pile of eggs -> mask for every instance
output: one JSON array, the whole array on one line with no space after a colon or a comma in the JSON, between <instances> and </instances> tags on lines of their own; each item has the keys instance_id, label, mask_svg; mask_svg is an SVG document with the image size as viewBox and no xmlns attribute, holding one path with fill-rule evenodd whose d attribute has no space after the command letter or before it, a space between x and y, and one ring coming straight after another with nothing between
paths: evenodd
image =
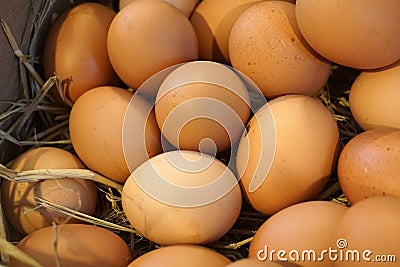
<instances>
[{"instance_id":1,"label":"pile of eggs","mask_svg":"<svg viewBox=\"0 0 400 267\"><path fill-rule=\"evenodd\" d=\"M24 236L17 246L44 265L55 265L55 258L63 266L281 266L289 261L296 266L372 266L381 257L380 266L396 266L394 259L400 260L400 69L400 2L396 0L375 1L337 0L262 1L258 0L120 0L118 12L102 4L89 2L77 5L57 18L49 31L44 47L43 66L47 78L56 74L60 81L56 93L61 105L70 103L69 133L75 154L57 148L41 147L25 152L10 167L18 170L87 168L123 185L121 196L123 210L132 227L146 238L162 247L133 259L130 247L118 236L102 228L82 224L70 217L35 205L36 198L43 198L89 215L95 215L97 199L96 187L92 181L76 179L46 180L34 183L2 183L2 197L7 217L15 229ZM329 79L334 64L358 70L360 74L351 86L349 103L352 115L363 131L341 148L339 129L334 116L317 98ZM243 198L258 212L270 216L256 232L249 248L249 258L233 262L207 246L217 241L233 227L241 212ZM341 188L351 207L317 199L334 173L338 175ZM361 253L361 260L344 260L347 251ZM301 252L315 251L304 260ZM59 242L54 246L54 234Z\"/></svg>"}]
</instances>

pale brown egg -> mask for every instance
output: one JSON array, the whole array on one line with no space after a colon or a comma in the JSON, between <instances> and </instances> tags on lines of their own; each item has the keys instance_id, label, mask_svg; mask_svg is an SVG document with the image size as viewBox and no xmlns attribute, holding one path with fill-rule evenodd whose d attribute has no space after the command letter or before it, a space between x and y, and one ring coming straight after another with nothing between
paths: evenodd
<instances>
[{"instance_id":1,"label":"pale brown egg","mask_svg":"<svg viewBox=\"0 0 400 267\"><path fill-rule=\"evenodd\" d=\"M155 108L156 119L163 135L168 141L176 147L182 149L200 151L213 155L229 148L238 141L250 116L250 97L245 84L237 74L225 65L209 61L194 61L182 65L169 74L161 85L157 94Z\"/></svg>"},{"instance_id":2,"label":"pale brown egg","mask_svg":"<svg viewBox=\"0 0 400 267\"><path fill-rule=\"evenodd\" d=\"M162 247L158 249L151 251L139 257L127 266L130 267L154 267L156 266L171 267L223 267L231 262L228 258L214 250L202 246L194 245L172 245L170 246Z\"/></svg>"},{"instance_id":3,"label":"pale brown egg","mask_svg":"<svg viewBox=\"0 0 400 267\"><path fill-rule=\"evenodd\" d=\"M196 34L190 22L186 16L175 7L165 1L155 0L136 0L118 12L111 24L108 34L107 42L108 52L111 62L116 72L125 83L130 87L136 89L145 81L153 75L165 68L181 63L198 59L198 47Z\"/></svg>"},{"instance_id":4,"label":"pale brown egg","mask_svg":"<svg viewBox=\"0 0 400 267\"><path fill-rule=\"evenodd\" d=\"M313 96L317 96L328 80L330 72L330 63L316 54L304 40L298 28L295 15L295 4L283 1L262 1L251 6L238 17L232 28L229 39L229 55L232 66L247 75L255 82L266 97L271 98L288 94L303 94Z\"/></svg>"},{"instance_id":5,"label":"pale brown egg","mask_svg":"<svg viewBox=\"0 0 400 267\"><path fill-rule=\"evenodd\" d=\"M78 5L61 15L55 22L48 34L45 43L43 54L43 65L46 78L56 74L60 80L65 95L74 102L86 91L99 86L108 85L116 85L120 84L120 80L115 73L108 57L107 48L107 36L110 25L116 13L110 8L104 5L97 3L84 3Z\"/></svg>"},{"instance_id":6,"label":"pale brown egg","mask_svg":"<svg viewBox=\"0 0 400 267\"><path fill-rule=\"evenodd\" d=\"M77 154L87 167L115 181L122 183L129 177L131 171L149 158L162 152L160 132L155 117L150 105L142 97L135 95L127 90L121 88L105 86L93 89L82 95L74 105L70 115L69 126L72 144Z\"/></svg>"},{"instance_id":7,"label":"pale brown egg","mask_svg":"<svg viewBox=\"0 0 400 267\"><path fill-rule=\"evenodd\" d=\"M124 185L122 195L122 207L131 225L145 237L158 244L165 245L188 244L207 244L217 240L229 231L236 221L240 212L242 201L240 188L232 171L220 161L211 156L194 151L182 150L175 150L158 155L150 159L134 170Z\"/></svg>"},{"instance_id":8,"label":"pale brown egg","mask_svg":"<svg viewBox=\"0 0 400 267\"><path fill-rule=\"evenodd\" d=\"M226 267L280 267L285 266L275 262L267 262L261 261L257 259L253 258L244 258L231 263L225 266Z\"/></svg>"},{"instance_id":9,"label":"pale brown egg","mask_svg":"<svg viewBox=\"0 0 400 267\"><path fill-rule=\"evenodd\" d=\"M179 9L186 17L190 17L190 16L197 5L200 1L198 0L164 0L164 1L169 3ZM120 0L119 3L119 8L120 10L135 0Z\"/></svg>"},{"instance_id":10,"label":"pale brown egg","mask_svg":"<svg viewBox=\"0 0 400 267\"><path fill-rule=\"evenodd\" d=\"M125 267L132 261L132 254L130 249L123 239L111 231L96 226L76 224L65 224L63 225L46 227L36 231L27 236L18 243L17 247L44 266L94 267L96 266ZM12 258L10 266L26 266L17 260Z\"/></svg>"},{"instance_id":11,"label":"pale brown egg","mask_svg":"<svg viewBox=\"0 0 400 267\"><path fill-rule=\"evenodd\" d=\"M361 127L365 130L381 127L389 127L400 128L400 121L399 117L400 111L400 60L397 64L383 69L367 71L362 72L353 83L350 91L349 100L351 112L354 118Z\"/></svg>"},{"instance_id":12,"label":"pale brown egg","mask_svg":"<svg viewBox=\"0 0 400 267\"><path fill-rule=\"evenodd\" d=\"M399 60L400 58L400 1L396 0L388 0L384 1L368 0L361 2L357 0L329 0L325 1L315 0L296 0L296 17L301 33L309 44L320 54L329 60L338 64L354 68L365 69L373 69L387 66Z\"/></svg>"},{"instance_id":13,"label":"pale brown egg","mask_svg":"<svg viewBox=\"0 0 400 267\"><path fill-rule=\"evenodd\" d=\"M296 203L312 199L318 195L324 188L335 166L339 146L339 131L335 120L329 110L313 97L300 95L290 95L279 97L269 102L257 111L249 123L240 141L236 159L236 165L242 188L243 194L254 208L265 214L271 215L284 208Z\"/></svg>"},{"instance_id":14,"label":"pale brown egg","mask_svg":"<svg viewBox=\"0 0 400 267\"><path fill-rule=\"evenodd\" d=\"M3 207L7 218L10 222L13 228L23 235L31 233L39 229L52 225L52 223L62 224L79 222L79 220L55 211L39 207L35 197L38 197L49 201L93 216L96 210L97 198L97 190L95 185L92 181L81 179L66 179L47 180L43 180L35 182L14 183L7 180L3 180L1 186ZM58 148L50 147L42 147L29 150L18 157L9 168L21 171L35 170L42 169L83 169L85 167L78 158L69 152Z\"/></svg>"},{"instance_id":15,"label":"pale brown egg","mask_svg":"<svg viewBox=\"0 0 400 267\"><path fill-rule=\"evenodd\" d=\"M337 224L335 243L330 246L337 252L332 255L335 267L360 267L377 266L394 267L399 265L398 261L400 258L400 230L399 226L400 216L400 200L395 198L382 196L365 199L356 203L347 210Z\"/></svg>"},{"instance_id":16,"label":"pale brown egg","mask_svg":"<svg viewBox=\"0 0 400 267\"><path fill-rule=\"evenodd\" d=\"M218 61L216 62L228 63L230 62L229 57L228 45L230 32L234 23L241 13L254 4L262 0L203 0L196 8L190 19L193 26L196 31L199 43L199 53L200 59Z\"/></svg>"},{"instance_id":17,"label":"pale brown egg","mask_svg":"<svg viewBox=\"0 0 400 267\"><path fill-rule=\"evenodd\" d=\"M375 128L362 133L356 136L347 143L341 152L338 163L338 175L340 184L343 191L350 203L353 204L365 198L383 195L388 195L400 198L400 129L388 128Z\"/></svg>"}]
</instances>

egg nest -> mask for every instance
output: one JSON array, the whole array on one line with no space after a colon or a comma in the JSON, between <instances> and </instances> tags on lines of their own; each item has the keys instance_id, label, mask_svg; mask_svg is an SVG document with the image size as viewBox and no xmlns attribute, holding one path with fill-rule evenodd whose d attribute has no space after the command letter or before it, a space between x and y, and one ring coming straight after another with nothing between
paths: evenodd
<instances>
[{"instance_id":1,"label":"egg nest","mask_svg":"<svg viewBox=\"0 0 400 267\"><path fill-rule=\"evenodd\" d=\"M22 152L34 147L43 146L53 146L74 152L69 138L68 127L68 122L70 107L61 105L55 100L53 95L48 93L51 87L58 82L54 76L47 81L41 79L42 68L40 63L41 49L45 37L55 13L63 11L56 5L61 1L49 0L37 1L32 9L35 22L30 29L26 31L24 40L28 40L24 47L28 47L28 51L21 51L27 54L18 54L21 64L21 96L17 101L9 102L9 108L0 115L0 124L3 128L0 132L0 142L11 143L18 151ZM332 112L339 126L342 147L353 137L362 131L353 118L350 111L348 100L348 94L353 82L360 72L354 69L333 65L329 80L317 98ZM131 247L135 257L143 254L158 247L158 245L148 240L139 234L121 230L113 226L118 225L128 229L132 229L122 209L120 195L118 191L110 187L98 186L100 201L96 216L90 222L108 228L122 237ZM268 217L256 211L243 199L243 206L239 217L233 228L221 238L208 246L220 252L232 260L236 260L247 257L251 239L258 228ZM347 200L343 195L339 185L336 172L335 172L318 199L336 201L348 206ZM3 22L3 28L14 49L18 44L13 42L11 33ZM99 1L117 10L118 1ZM15 234L9 231L7 235L10 242L18 242ZM222 154L217 157L224 163L229 162L229 155ZM69 3L61 8L66 8L76 4L69 1L64 1ZM0 225L2 232L11 228Z\"/></svg>"}]
</instances>

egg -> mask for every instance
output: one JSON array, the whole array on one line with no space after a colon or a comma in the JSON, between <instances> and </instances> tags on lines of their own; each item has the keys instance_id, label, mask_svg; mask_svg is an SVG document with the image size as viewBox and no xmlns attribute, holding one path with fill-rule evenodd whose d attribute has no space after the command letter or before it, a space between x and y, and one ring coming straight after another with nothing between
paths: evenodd
<instances>
[{"instance_id":1,"label":"egg","mask_svg":"<svg viewBox=\"0 0 400 267\"><path fill-rule=\"evenodd\" d=\"M398 199L386 196L380 196L362 200L351 206L345 213L337 225L335 243L332 244L332 248L338 251L334 255L336 260L334 264L335 267L366 266L398 266L398 260L400 257L400 229L397 224L400 220L400 200Z\"/></svg>"},{"instance_id":2,"label":"egg","mask_svg":"<svg viewBox=\"0 0 400 267\"><path fill-rule=\"evenodd\" d=\"M388 128L376 128L364 132L351 139L345 146L341 152L338 162L338 176L341 187L349 202L353 204L365 198L383 195L388 195L400 198L400 167L398 163L400 159L400 129Z\"/></svg>"},{"instance_id":3,"label":"egg","mask_svg":"<svg viewBox=\"0 0 400 267\"><path fill-rule=\"evenodd\" d=\"M162 247L144 254L136 259L127 266L130 267L151 267L155 266L172 267L189 267L187 266L196 267L223 267L232 262L227 257L209 248L196 245L172 245L170 246Z\"/></svg>"},{"instance_id":4,"label":"egg","mask_svg":"<svg viewBox=\"0 0 400 267\"><path fill-rule=\"evenodd\" d=\"M359 125L365 130L381 127L389 127L400 128L400 118L397 116L400 112L400 60L399 62L384 69L365 71L360 74L354 82L351 87L349 98L349 102L352 115Z\"/></svg>"},{"instance_id":5,"label":"egg","mask_svg":"<svg viewBox=\"0 0 400 267\"><path fill-rule=\"evenodd\" d=\"M198 36L199 48L199 58L205 60L211 60L223 63L230 63L228 47L229 36L234 23L241 13L254 4L262 0L203 0L196 8L190 20Z\"/></svg>"},{"instance_id":6,"label":"egg","mask_svg":"<svg viewBox=\"0 0 400 267\"><path fill-rule=\"evenodd\" d=\"M319 266L334 266L332 262L324 251L328 250L335 236L338 223L348 209L346 206L332 202L326 201L310 201L290 206L280 211L269 218L262 224L256 232L249 248L249 257L266 262L277 261L290 262L304 267ZM310 254L304 254L305 251Z\"/></svg>"},{"instance_id":7,"label":"egg","mask_svg":"<svg viewBox=\"0 0 400 267\"><path fill-rule=\"evenodd\" d=\"M141 97L134 94L127 90L116 87L105 86L93 89L84 94L74 105L71 111L69 122L69 127L72 145L80 158L88 168L101 174L115 181L122 183L127 179L130 174L130 170L134 169L151 157L162 152L160 132L157 124L154 113L149 103Z\"/></svg>"},{"instance_id":8,"label":"egg","mask_svg":"<svg viewBox=\"0 0 400 267\"><path fill-rule=\"evenodd\" d=\"M108 57L107 48L107 35L111 22L117 12L106 6L98 3L84 3L78 5L62 14L51 27L44 45L43 58L43 66L45 75L47 78L56 74L60 80L63 91L66 97L74 102L86 91L98 86L109 85L119 85L120 81L113 68Z\"/></svg>"},{"instance_id":9,"label":"egg","mask_svg":"<svg viewBox=\"0 0 400 267\"><path fill-rule=\"evenodd\" d=\"M50 226L36 231L27 236L18 243L17 247L44 266L69 266L84 267L95 266L126 267L132 260L132 254L130 249L123 239L111 231L96 226L75 224L67 224L56 226ZM26 266L15 259L11 259L11 266Z\"/></svg>"},{"instance_id":10,"label":"egg","mask_svg":"<svg viewBox=\"0 0 400 267\"><path fill-rule=\"evenodd\" d=\"M330 0L326 1L312 0L296 0L296 17L301 33L313 49L329 60L338 64L353 68L364 69L373 69L387 66L399 60L400 56L400 19L398 14L400 13L400 2L396 0L379 1L371 0L363 1L362 4L356 0Z\"/></svg>"},{"instance_id":11,"label":"egg","mask_svg":"<svg viewBox=\"0 0 400 267\"><path fill-rule=\"evenodd\" d=\"M82 179L78 179L62 178L64 179L47 180L43 180L32 182L15 183L7 180L3 180L1 186L2 201L5 214L14 229L23 235L31 233L41 228L49 226L53 224L75 223L80 221L69 216L39 206L35 198L35 196L89 215L94 215L96 210L97 198L97 190L95 184L91 181ZM14 160L10 168L20 171L25 171L43 169L83 169L85 167L77 157L69 152L55 147L42 147L29 150L22 154Z\"/></svg>"},{"instance_id":12,"label":"egg","mask_svg":"<svg viewBox=\"0 0 400 267\"><path fill-rule=\"evenodd\" d=\"M197 0L164 0L164 1L169 3L179 9L186 17L190 17L190 16L198 3L201 1ZM119 8L120 10L135 0L120 0L119 3Z\"/></svg>"},{"instance_id":13,"label":"egg","mask_svg":"<svg viewBox=\"0 0 400 267\"><path fill-rule=\"evenodd\" d=\"M165 245L188 244L207 244L217 240L229 231L236 221L240 212L242 202L240 188L232 171L221 162L213 157L195 151L181 150L174 150L153 157L134 170L124 185L122 195L122 207L131 225L145 237L158 244Z\"/></svg>"},{"instance_id":14,"label":"egg","mask_svg":"<svg viewBox=\"0 0 400 267\"><path fill-rule=\"evenodd\" d=\"M252 118L246 128L246 132L242 135L239 145L236 158L236 166L243 193L247 200L255 209L264 214L271 215L284 208L297 203L315 198L325 187L330 176L335 167L339 146L339 132L337 124L329 110L314 98L302 95L289 95L276 98L259 109Z\"/></svg>"},{"instance_id":15,"label":"egg","mask_svg":"<svg viewBox=\"0 0 400 267\"><path fill-rule=\"evenodd\" d=\"M303 94L313 96L317 96L328 80L330 73L330 63L318 55L304 40L297 25L295 13L295 4L283 1L263 1L253 5L243 12L235 22L230 33L228 49L231 65L251 78L268 99L287 94Z\"/></svg>"},{"instance_id":16,"label":"egg","mask_svg":"<svg viewBox=\"0 0 400 267\"><path fill-rule=\"evenodd\" d=\"M108 53L113 67L122 80L130 87L136 89L145 81L153 75L165 68L176 64L198 59L198 47L196 34L190 22L186 16L175 7L165 1L155 0L137 0L120 10L113 20L108 33L107 42Z\"/></svg>"},{"instance_id":17,"label":"egg","mask_svg":"<svg viewBox=\"0 0 400 267\"><path fill-rule=\"evenodd\" d=\"M251 258L244 258L231 263L225 266L228 267L280 267L285 266L278 263L272 262L264 262L257 259Z\"/></svg>"},{"instance_id":18,"label":"egg","mask_svg":"<svg viewBox=\"0 0 400 267\"><path fill-rule=\"evenodd\" d=\"M250 116L250 97L246 86L239 76L232 70L224 65L209 61L194 61L182 65L170 73L162 83L157 94L155 106L155 113L157 121L163 135L171 144L180 149L201 151L213 155L229 148L238 141Z\"/></svg>"}]
</instances>

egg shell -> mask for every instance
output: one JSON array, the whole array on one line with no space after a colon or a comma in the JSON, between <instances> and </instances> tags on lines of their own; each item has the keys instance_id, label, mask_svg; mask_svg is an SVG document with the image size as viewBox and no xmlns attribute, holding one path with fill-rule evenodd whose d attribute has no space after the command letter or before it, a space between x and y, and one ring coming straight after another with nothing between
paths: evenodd
<instances>
[{"instance_id":1,"label":"egg shell","mask_svg":"<svg viewBox=\"0 0 400 267\"><path fill-rule=\"evenodd\" d=\"M251 258L245 258L233 262L225 266L226 267L282 267L283 265L273 262L264 262L257 259Z\"/></svg>"},{"instance_id":2,"label":"egg shell","mask_svg":"<svg viewBox=\"0 0 400 267\"><path fill-rule=\"evenodd\" d=\"M56 261L56 254L58 257L60 266L77 266L81 267L98 266L123 267L128 265L132 260L132 254L130 249L123 239L111 231L96 226L76 224L65 224L63 225L46 227L36 231L27 236L18 243L17 247L44 266L57 266ZM11 266L27 266L14 259L12 259ZM58 242L56 248L54 242Z\"/></svg>"},{"instance_id":3,"label":"egg shell","mask_svg":"<svg viewBox=\"0 0 400 267\"><path fill-rule=\"evenodd\" d=\"M345 146L341 152L338 162L338 176L341 187L349 202L353 204L365 198L383 195L388 195L400 198L400 168L399 164L400 158L400 129L388 128L376 128L359 134L350 140Z\"/></svg>"},{"instance_id":4,"label":"egg shell","mask_svg":"<svg viewBox=\"0 0 400 267\"><path fill-rule=\"evenodd\" d=\"M230 63L228 45L230 32L234 23L241 13L254 4L262 0L204 0L197 6L190 19L190 20L197 34L199 43L199 55L200 59L217 61L215 62Z\"/></svg>"},{"instance_id":5,"label":"egg shell","mask_svg":"<svg viewBox=\"0 0 400 267\"><path fill-rule=\"evenodd\" d=\"M107 36L109 27L116 13L115 11L104 5L97 3L84 3L78 5L64 13L58 18L52 26L47 36L45 43L43 54L43 65L46 78L56 74L60 80L65 95L74 102L86 91L99 86L108 85L120 85L120 80L114 71L107 54Z\"/></svg>"},{"instance_id":6,"label":"egg shell","mask_svg":"<svg viewBox=\"0 0 400 267\"><path fill-rule=\"evenodd\" d=\"M67 215L40 207L39 209L35 197L39 197L52 202L93 216L96 210L97 198L97 190L95 185L92 181L81 179L76 179L64 178L66 179L47 180L43 180L35 182L14 183L7 180L2 181L1 189L2 191L2 201L5 214L13 227L20 233L24 235L31 233L36 230L49 226L53 223L61 224L66 223L76 223L80 221ZM69 152L58 148L50 147L42 147L29 150L15 159L10 168L20 171L36 170L41 169L83 169L85 167L78 158Z\"/></svg>"},{"instance_id":7,"label":"egg shell","mask_svg":"<svg viewBox=\"0 0 400 267\"><path fill-rule=\"evenodd\" d=\"M327 257L322 260L318 260L321 256L324 250L328 250L336 233L337 224L348 209L346 206L332 202L326 201L310 201L290 206L280 211L269 218L259 227L250 245L249 252L249 257L262 260L266 262L277 260L287 261L307 267L316 266L333 266L333 262ZM311 257L316 257L308 261L308 258L302 259L303 251L310 250L315 252ZM271 255L272 251L277 252L281 250L285 251L285 254L281 256L277 253ZM297 255L290 252L294 250L299 254Z\"/></svg>"},{"instance_id":8,"label":"egg shell","mask_svg":"<svg viewBox=\"0 0 400 267\"><path fill-rule=\"evenodd\" d=\"M234 24L230 33L229 42L229 54L232 66L247 75L255 82L266 97L271 98L288 94L303 94L313 96L317 96L328 80L330 72L330 63L318 56L305 41L298 28L295 15L295 4L283 1L262 1L251 6L240 15Z\"/></svg>"},{"instance_id":9,"label":"egg shell","mask_svg":"<svg viewBox=\"0 0 400 267\"><path fill-rule=\"evenodd\" d=\"M400 120L398 116L400 113L400 60L399 62L386 68L377 70L365 71L360 74L354 82L351 87L349 98L349 102L352 115L359 125L365 130L381 127L389 127L400 128Z\"/></svg>"},{"instance_id":10,"label":"egg shell","mask_svg":"<svg viewBox=\"0 0 400 267\"><path fill-rule=\"evenodd\" d=\"M399 226L400 216L400 200L387 196L380 196L362 200L351 206L345 213L337 224L336 237L336 243L332 243L332 248L343 252L343 260L337 259L334 264L335 267L382 266L398 266L398 260L400 257L400 230ZM359 256L359 260L357 260L357 255Z\"/></svg>"},{"instance_id":11,"label":"egg shell","mask_svg":"<svg viewBox=\"0 0 400 267\"><path fill-rule=\"evenodd\" d=\"M373 69L387 66L399 60L400 58L400 18L398 14L400 13L400 2L397 0L380 1L370 0L363 1L361 5L358 0L330 0L326 1L312 0L296 0L296 17L301 33L309 44L320 54L332 62L349 67L363 69Z\"/></svg>"},{"instance_id":12,"label":"egg shell","mask_svg":"<svg viewBox=\"0 0 400 267\"><path fill-rule=\"evenodd\" d=\"M160 134L155 117L154 112L148 113L151 108L149 103L139 96L134 97L135 100L134 105L131 104L134 94L122 88L105 86L93 89L82 95L74 105L71 111L69 125L71 141L76 152L80 158L90 169L118 182L124 183L130 174L130 169L134 169L149 158L161 152L162 151ZM135 153L135 157L130 156L127 163L125 154L131 155ZM124 142L123 135L125 132L127 135ZM128 116L129 120L125 120Z\"/></svg>"},{"instance_id":13,"label":"egg shell","mask_svg":"<svg viewBox=\"0 0 400 267\"><path fill-rule=\"evenodd\" d=\"M245 85L236 73L224 65L209 61L194 61L182 65L169 74L161 85L157 94L155 108L156 119L163 135L174 146L184 150L194 150L214 155L229 148L238 141L250 116L250 99L248 91ZM210 138L209 142L202 142Z\"/></svg>"},{"instance_id":14,"label":"egg shell","mask_svg":"<svg viewBox=\"0 0 400 267\"><path fill-rule=\"evenodd\" d=\"M179 9L186 17L190 17L190 16L197 5L200 1L198 0L164 0L164 1L169 3ZM120 0L119 3L119 9L121 9L123 8L135 0Z\"/></svg>"},{"instance_id":15,"label":"egg shell","mask_svg":"<svg viewBox=\"0 0 400 267\"><path fill-rule=\"evenodd\" d=\"M323 190L332 172L336 167L335 165L339 150L339 132L337 124L329 110L314 98L302 95L289 95L276 98L268 103L258 110L250 121L240 141L236 159L236 165L244 196L255 209L264 214L271 215L284 208L299 202L313 199ZM254 188L253 184L255 179L259 182Z\"/></svg>"},{"instance_id":16,"label":"egg shell","mask_svg":"<svg viewBox=\"0 0 400 267\"><path fill-rule=\"evenodd\" d=\"M189 266L194 267L223 267L231 262L228 258L212 249L196 245L172 245L170 246L162 247L158 249L151 251L135 259L128 267L151 267L155 266L172 267L185 267Z\"/></svg>"},{"instance_id":17,"label":"egg shell","mask_svg":"<svg viewBox=\"0 0 400 267\"><path fill-rule=\"evenodd\" d=\"M198 59L198 50L197 37L195 32L187 17L175 7L166 2L158 0L135 0L131 4L120 10L113 20L108 33L107 41L108 53L112 64L116 72L129 87L136 89L146 80L163 69L176 64Z\"/></svg>"},{"instance_id":18,"label":"egg shell","mask_svg":"<svg viewBox=\"0 0 400 267\"><path fill-rule=\"evenodd\" d=\"M213 157L194 151L175 150L158 155L148 160L133 172L123 187L122 198L122 207L129 221L133 227L150 240L158 244L165 245L188 244L207 244L217 240L229 231L236 221L240 212L242 201L240 189L235 176L224 164Z\"/></svg>"}]
</instances>

